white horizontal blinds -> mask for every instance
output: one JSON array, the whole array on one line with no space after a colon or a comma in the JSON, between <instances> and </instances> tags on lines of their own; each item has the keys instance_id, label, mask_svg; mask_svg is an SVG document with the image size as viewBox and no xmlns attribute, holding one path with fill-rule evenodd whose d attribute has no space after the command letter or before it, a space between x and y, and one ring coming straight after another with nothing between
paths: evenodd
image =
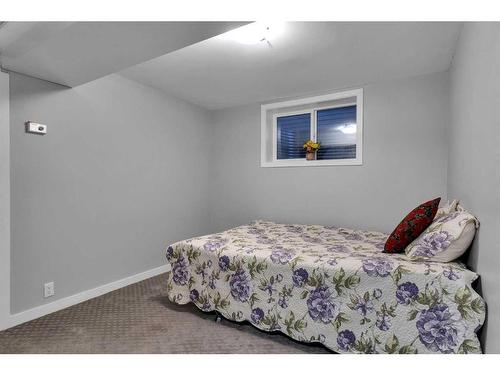
<instances>
[{"instance_id":1,"label":"white horizontal blinds","mask_svg":"<svg viewBox=\"0 0 500 375\"><path fill-rule=\"evenodd\" d=\"M293 115L277 117L277 159L298 159L305 158L305 151L303 148L303 144L310 139L311 129L311 113L304 113Z\"/></svg>"},{"instance_id":2,"label":"white horizontal blinds","mask_svg":"<svg viewBox=\"0 0 500 375\"><path fill-rule=\"evenodd\" d=\"M317 160L334 159L356 159L356 141L357 137L356 120L356 105L349 106L320 110L316 111L317 129L317 140L321 146L317 153Z\"/></svg>"}]
</instances>

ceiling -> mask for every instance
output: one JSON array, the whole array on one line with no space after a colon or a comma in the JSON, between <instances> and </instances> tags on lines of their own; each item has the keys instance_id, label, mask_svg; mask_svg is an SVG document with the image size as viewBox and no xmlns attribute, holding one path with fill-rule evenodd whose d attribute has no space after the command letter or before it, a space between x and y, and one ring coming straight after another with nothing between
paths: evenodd
<instances>
[{"instance_id":1,"label":"ceiling","mask_svg":"<svg viewBox=\"0 0 500 375\"><path fill-rule=\"evenodd\" d=\"M154 87L209 109L216 109L297 96L403 77L425 74L447 70L450 65L461 24L444 22L432 23L396 22L392 23L289 22L285 24L283 33L270 41L272 46L264 42L254 45L246 45L218 37L211 38L123 70L119 73L129 78Z\"/></svg>"},{"instance_id":2,"label":"ceiling","mask_svg":"<svg viewBox=\"0 0 500 375\"><path fill-rule=\"evenodd\" d=\"M0 24L0 61L2 68L72 87L88 82L131 66L168 53L222 33L242 25L247 22L5 22Z\"/></svg>"},{"instance_id":3,"label":"ceiling","mask_svg":"<svg viewBox=\"0 0 500 375\"><path fill-rule=\"evenodd\" d=\"M288 98L397 78L446 71L450 65L461 24L445 22L397 22L393 23L339 22L286 22L280 35L271 35L269 41L250 45L242 44L219 35L248 23L246 22L0 22L0 61L2 68L73 87L116 72L124 76L209 109L216 109Z\"/></svg>"}]
</instances>

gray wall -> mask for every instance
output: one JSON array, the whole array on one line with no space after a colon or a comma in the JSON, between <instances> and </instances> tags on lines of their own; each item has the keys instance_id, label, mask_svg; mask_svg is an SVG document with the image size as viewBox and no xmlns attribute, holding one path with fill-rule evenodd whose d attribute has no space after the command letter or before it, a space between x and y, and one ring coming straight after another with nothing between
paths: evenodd
<instances>
[{"instance_id":1,"label":"gray wall","mask_svg":"<svg viewBox=\"0 0 500 375\"><path fill-rule=\"evenodd\" d=\"M440 196L446 199L446 148L445 131L449 113L447 72L366 86L364 93L364 164L360 166L348 166L269 168L260 168L260 106L256 105L217 111L214 114L214 139L224 142L224 146L214 146L212 157L211 210L212 229L218 230L246 223L254 219L268 219L281 222L318 223L386 231L391 231L404 214L424 200Z\"/></svg>"},{"instance_id":2,"label":"gray wall","mask_svg":"<svg viewBox=\"0 0 500 375\"><path fill-rule=\"evenodd\" d=\"M481 227L473 245L470 264L481 276L482 291L488 306L488 322L485 331L486 351L490 353L500 353L500 282L498 275L500 268L500 253L498 235L500 227L500 148L500 23L466 23L462 31L452 65L451 74L451 120L448 134L449 140L448 193L450 198L459 198L465 207L477 215L481 223Z\"/></svg>"},{"instance_id":3,"label":"gray wall","mask_svg":"<svg viewBox=\"0 0 500 375\"><path fill-rule=\"evenodd\" d=\"M208 112L178 99L170 98L155 90L114 75L71 89L24 76L11 74L11 135L12 271L12 311L17 312L165 264L164 248L168 243L208 232L208 163L209 139ZM23 123L28 120L48 124L48 135L42 136L24 134ZM49 281L55 281L56 297L42 299L42 284Z\"/></svg>"},{"instance_id":4,"label":"gray wall","mask_svg":"<svg viewBox=\"0 0 500 375\"><path fill-rule=\"evenodd\" d=\"M6 325L10 312L10 152L9 123L9 75L0 71L0 330Z\"/></svg>"}]
</instances>

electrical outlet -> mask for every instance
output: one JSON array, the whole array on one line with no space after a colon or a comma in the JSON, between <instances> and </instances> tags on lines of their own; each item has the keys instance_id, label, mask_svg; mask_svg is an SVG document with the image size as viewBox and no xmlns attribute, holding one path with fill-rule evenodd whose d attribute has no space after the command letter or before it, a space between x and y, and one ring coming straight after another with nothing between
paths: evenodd
<instances>
[{"instance_id":1,"label":"electrical outlet","mask_svg":"<svg viewBox=\"0 0 500 375\"><path fill-rule=\"evenodd\" d=\"M51 282L44 284L44 298L47 298L52 296L56 293L55 292L54 282Z\"/></svg>"}]
</instances>

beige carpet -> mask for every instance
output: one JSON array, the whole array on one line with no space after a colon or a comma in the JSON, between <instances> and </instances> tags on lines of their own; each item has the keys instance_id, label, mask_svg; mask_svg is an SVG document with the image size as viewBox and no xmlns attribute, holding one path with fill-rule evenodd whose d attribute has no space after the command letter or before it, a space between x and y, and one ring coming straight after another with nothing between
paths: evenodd
<instances>
[{"instance_id":1,"label":"beige carpet","mask_svg":"<svg viewBox=\"0 0 500 375\"><path fill-rule=\"evenodd\" d=\"M201 312L191 304L181 306L170 303L166 296L166 275L164 274L126 287L10 329L0 333L0 353L330 353L327 349L319 345L309 345L296 342L279 333L272 334L259 331L248 323L236 323L225 320L219 323L215 322L214 315Z\"/></svg>"}]
</instances>

